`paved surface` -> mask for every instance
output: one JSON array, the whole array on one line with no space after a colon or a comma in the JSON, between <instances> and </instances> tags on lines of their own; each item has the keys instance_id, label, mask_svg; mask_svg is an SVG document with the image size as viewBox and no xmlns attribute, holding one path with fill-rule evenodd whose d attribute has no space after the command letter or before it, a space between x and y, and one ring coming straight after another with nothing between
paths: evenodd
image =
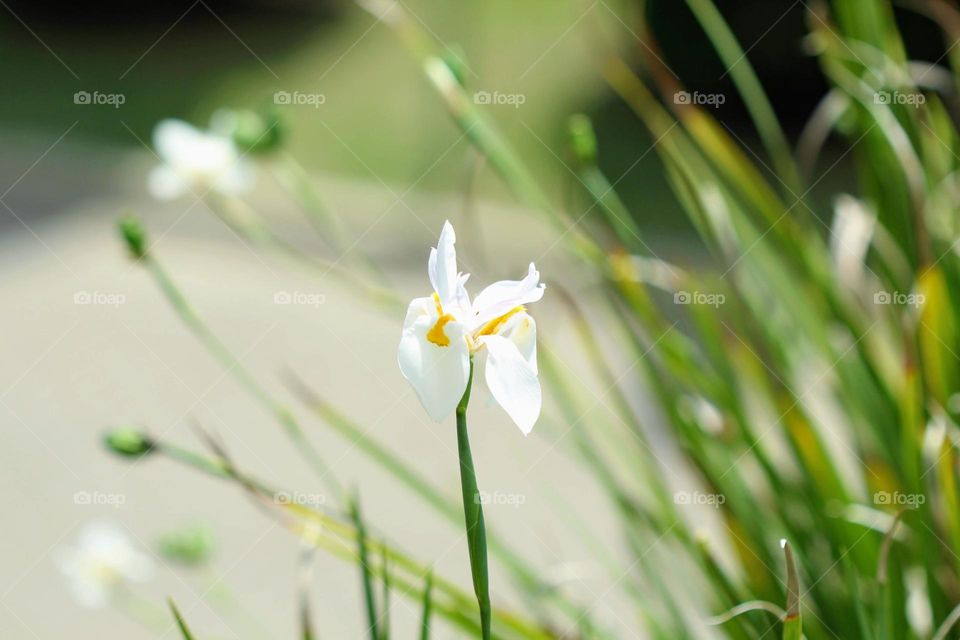
<instances>
[{"instance_id":1,"label":"paved surface","mask_svg":"<svg viewBox=\"0 0 960 640\"><path fill-rule=\"evenodd\" d=\"M455 497L458 487L453 424L430 424L398 372L395 353L401 317L385 317L358 304L351 293L246 247L202 207L183 202L164 207L148 203L138 182L150 159L134 155L122 171L105 177L103 192L44 211L31 211L32 194L55 188L55 174L41 171L24 180L15 200L26 224L4 224L0 244L0 315L4 332L0 342L0 499L4 505L4 533L0 538L0 636L7 638L85 637L135 639L161 636L112 611L84 611L73 602L53 562L56 548L74 537L87 520L112 517L146 547L171 526L203 516L211 521L221 542L212 576L166 566L141 592L155 603L172 594L195 627L211 637L256 637L242 616L221 607L215 612L202 596L216 579L232 586L243 606L277 637L294 637L297 547L292 537L251 506L235 489L160 459L129 465L102 452L98 437L105 425L139 422L175 442L200 448L189 421L196 420L218 433L237 460L250 471L296 491L318 493L317 485L270 418L203 350L172 313L146 274L128 262L113 233L113 220L124 209L139 209L155 238L157 254L222 339L270 389L287 398L278 373L288 365ZM575 460L549 393L543 422L526 440L498 408L477 408L471 429L483 489L523 497L522 506L490 505L486 518L547 574L573 570L584 579L573 588L627 638L633 622L631 610L606 604L610 582L568 527L570 511L616 553L619 536L597 489ZM483 240L461 219L458 199L409 195L399 205L390 189L323 181L332 207L345 214L358 247L371 254L406 295L423 295L428 286L424 260L445 216L459 220L460 250L477 283L524 272L527 261L535 258L549 284L570 271L555 238L520 213L483 207ZM332 462L341 480L359 486L373 526L465 587L469 582L463 533L433 515L356 450L297 407L312 440ZM324 638L358 638L363 627L358 579L353 567L321 554L313 583L318 624ZM590 387L583 392L593 406L583 419L593 429L614 419L604 406L604 390L587 376L575 353L559 353ZM571 343L563 309L549 297L533 311L549 344ZM267 181L256 200L296 242L308 236ZM392 608L397 637L411 637L419 606L396 597ZM323 295L323 305L275 305L276 292ZM122 496L122 506L77 504L76 493ZM517 603L494 568L496 600ZM102 304L78 304L84 293Z\"/></svg>"}]
</instances>

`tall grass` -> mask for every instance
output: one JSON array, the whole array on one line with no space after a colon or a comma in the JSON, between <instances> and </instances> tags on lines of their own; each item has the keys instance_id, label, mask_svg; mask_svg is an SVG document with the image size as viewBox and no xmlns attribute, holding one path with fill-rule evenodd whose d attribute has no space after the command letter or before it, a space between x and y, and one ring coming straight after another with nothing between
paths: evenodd
<instances>
[{"instance_id":1,"label":"tall grass","mask_svg":"<svg viewBox=\"0 0 960 640\"><path fill-rule=\"evenodd\" d=\"M841 0L805 3L810 45L831 87L793 152L743 49L711 0L686 0L749 108L763 154L746 147L704 106L675 98L683 88L656 53L656 36L643 21L630 25L644 44L629 60L597 43L597 70L648 129L670 184L713 259L707 268L682 268L658 258L656 242L642 234L643 211L629 211L599 167L590 123L583 115L571 119L569 166L585 210L565 210L553 202L507 139L461 85L455 62L402 6L385 0L366 0L364 7L383 22L418 61L454 120L520 201L552 223L575 259L594 274L618 348L644 370L671 438L700 485L695 492L676 487L631 399L637 394L612 371L612 354L572 299L568 306L578 330L579 348L608 387L617 429L602 431L580 421L587 407L576 378L552 354L550 335L543 337L542 370L582 463L596 478L618 517L627 563L610 563L609 585L633 606L639 635L667 639L703 637L912 639L950 637L960 614L960 502L956 481L960 409L960 257L955 249L960 199L957 83L960 10L947 0L905 2L942 26L947 54L935 67L909 60L889 1ZM479 634L477 604L468 592L366 530L352 499L327 512L271 501L276 489L242 473L220 452L200 454L157 442L153 450L238 484L269 506L284 523L320 547L359 564L374 635L385 618L378 614L374 584L390 575L380 603L392 592L423 604L423 638L437 616L471 634ZM493 630L497 638L611 638L587 607L548 586L492 521L489 534L492 589L509 581L524 595L522 611L493 608ZM339 409L294 379L291 384L314 415L348 438L426 505L453 523L462 522L461 508ZM273 400L203 324L151 251L133 242L134 255L151 271L183 320L252 394L275 412L279 426L326 481L337 487L290 410ZM837 164L854 167L856 178L829 213L813 209L808 195ZM832 133L845 142L839 161L817 161L821 142ZM717 530L701 536L699 523L704 505L715 507ZM696 577L678 587L667 568L680 565ZM144 232L135 222L125 222L128 242ZM646 556L653 547L668 564ZM318 209L314 192L304 206Z\"/></svg>"}]
</instances>

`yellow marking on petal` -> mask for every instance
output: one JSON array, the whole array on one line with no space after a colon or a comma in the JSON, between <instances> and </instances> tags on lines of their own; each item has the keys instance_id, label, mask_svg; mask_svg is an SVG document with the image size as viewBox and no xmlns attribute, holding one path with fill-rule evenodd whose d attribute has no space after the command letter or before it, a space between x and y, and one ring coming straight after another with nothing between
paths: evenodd
<instances>
[{"instance_id":1,"label":"yellow marking on petal","mask_svg":"<svg viewBox=\"0 0 960 640\"><path fill-rule=\"evenodd\" d=\"M495 334L509 318L518 313L525 311L525 307L523 305L519 305L506 313L486 323L477 333L478 336Z\"/></svg>"},{"instance_id":2,"label":"yellow marking on petal","mask_svg":"<svg viewBox=\"0 0 960 640\"><path fill-rule=\"evenodd\" d=\"M427 340L439 346L444 347L449 346L450 342L449 338L444 331L445 324L456 319L451 314L445 314L440 317L432 328L427 332L426 336Z\"/></svg>"},{"instance_id":3,"label":"yellow marking on petal","mask_svg":"<svg viewBox=\"0 0 960 640\"><path fill-rule=\"evenodd\" d=\"M441 347L445 347L450 345L450 338L445 334L444 329L445 325L455 319L452 315L444 313L438 294L435 291L433 298L435 302L438 315L438 320L431 329L427 332L426 337L428 341Z\"/></svg>"}]
</instances>

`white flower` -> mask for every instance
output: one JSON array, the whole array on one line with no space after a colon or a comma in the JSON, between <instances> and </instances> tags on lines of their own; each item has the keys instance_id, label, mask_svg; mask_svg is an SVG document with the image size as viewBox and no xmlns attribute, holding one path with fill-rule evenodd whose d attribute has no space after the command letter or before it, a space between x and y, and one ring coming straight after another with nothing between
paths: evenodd
<instances>
[{"instance_id":1,"label":"white flower","mask_svg":"<svg viewBox=\"0 0 960 640\"><path fill-rule=\"evenodd\" d=\"M398 358L401 371L413 387L426 411L436 421L443 421L454 411L465 391L469 377L471 356L486 353L485 381L493 397L504 409L525 435L531 431L540 414L541 396L536 356L536 324L523 305L541 300L545 288L533 263L522 280L497 282L487 287L471 302L465 287L469 275L458 273L455 249L455 232L449 222L445 222L437 247L431 250L428 266L429 278L434 290L433 296L414 299L409 306L399 347Z\"/></svg>"},{"instance_id":2,"label":"white flower","mask_svg":"<svg viewBox=\"0 0 960 640\"><path fill-rule=\"evenodd\" d=\"M148 188L153 196L162 200L172 200L193 191L202 196L210 189L226 195L235 195L250 189L254 176L251 164L243 158L238 148L229 136L215 128L208 131L201 130L181 120L167 119L157 123L153 133L154 148L162 163L151 172L148 179Z\"/></svg>"},{"instance_id":3,"label":"white flower","mask_svg":"<svg viewBox=\"0 0 960 640\"><path fill-rule=\"evenodd\" d=\"M124 585L147 581L153 576L155 566L150 557L137 550L122 530L109 521L99 521L87 525L81 532L74 545L60 549L56 557L57 564L67 579L76 598L81 605L90 608L100 608L106 606L115 592Z\"/></svg>"}]
</instances>

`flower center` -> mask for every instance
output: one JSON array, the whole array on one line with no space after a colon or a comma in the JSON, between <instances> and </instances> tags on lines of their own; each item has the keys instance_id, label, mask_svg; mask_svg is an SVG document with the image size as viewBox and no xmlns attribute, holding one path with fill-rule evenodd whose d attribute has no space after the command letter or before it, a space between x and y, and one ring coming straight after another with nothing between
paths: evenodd
<instances>
[{"instance_id":1,"label":"flower center","mask_svg":"<svg viewBox=\"0 0 960 640\"><path fill-rule=\"evenodd\" d=\"M431 329L427 332L426 337L429 342L441 347L445 347L450 345L450 338L445 334L444 329L445 325L455 319L452 315L444 313L438 294L434 292L433 297L435 302L438 316L438 320Z\"/></svg>"},{"instance_id":2,"label":"flower center","mask_svg":"<svg viewBox=\"0 0 960 640\"><path fill-rule=\"evenodd\" d=\"M519 305L506 313L484 324L477 333L477 336L488 335L492 335L496 333L509 318L518 313L525 311L525 307L523 305Z\"/></svg>"}]
</instances>

